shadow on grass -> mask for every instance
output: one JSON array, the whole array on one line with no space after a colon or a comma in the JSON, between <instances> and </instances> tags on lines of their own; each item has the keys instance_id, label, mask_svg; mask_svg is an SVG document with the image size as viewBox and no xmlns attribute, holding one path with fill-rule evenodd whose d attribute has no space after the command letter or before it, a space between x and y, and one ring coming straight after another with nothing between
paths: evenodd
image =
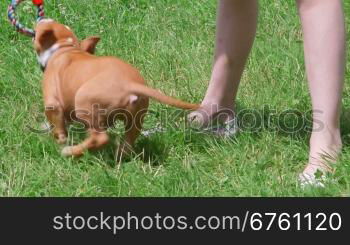
<instances>
[{"instance_id":1,"label":"shadow on grass","mask_svg":"<svg viewBox=\"0 0 350 245\"><path fill-rule=\"evenodd\" d=\"M135 151L141 158L145 163L149 163L154 166L158 166L164 164L169 155L169 149L165 143L157 137L148 138L144 137L140 137L135 147Z\"/></svg>"},{"instance_id":2,"label":"shadow on grass","mask_svg":"<svg viewBox=\"0 0 350 245\"><path fill-rule=\"evenodd\" d=\"M257 109L249 109L239 106L237 111L238 113L238 122L241 133L250 134L257 139L263 136L263 132L274 133L283 137L288 137L302 141L307 144L311 133L312 126L311 111L288 110L279 112L272 111L267 108ZM148 137L140 136L137 140L135 147L135 154L129 158L124 159L123 164L127 163L136 158L153 166L163 165L169 157L170 145L180 144L185 146L184 148L190 149L196 152L205 152L208 147L214 143L232 141L236 142L239 141L239 135L224 139L212 135L207 133L202 133L199 131L190 129L190 127L181 127L177 128L171 127L163 132L155 133ZM123 132L123 130L113 131L110 135L110 143L102 149L91 153L95 155L100 154L106 164L111 167L116 167L115 155L116 153L116 148L120 140L120 136ZM343 108L341 120L341 124L343 139L344 146L350 145L350 109ZM74 143L78 143L84 140L85 134L74 135ZM183 119L174 118L168 121L175 123Z\"/></svg>"},{"instance_id":3,"label":"shadow on grass","mask_svg":"<svg viewBox=\"0 0 350 245\"><path fill-rule=\"evenodd\" d=\"M296 109L276 110L268 106L264 106L263 108L254 109L246 108L240 105L237 110L239 130L242 132L251 134L256 137L260 137L262 132L266 132L273 133L280 136L285 137L291 137L297 139L304 140L308 139L311 133L312 129L312 122L311 111L304 111Z\"/></svg>"},{"instance_id":4,"label":"shadow on grass","mask_svg":"<svg viewBox=\"0 0 350 245\"><path fill-rule=\"evenodd\" d=\"M161 140L157 137L145 138L147 137L140 136L135 145L134 153L130 157L126 156L120 164L126 164L136 159L140 160L153 166L158 166L164 164L169 154L169 148L166 143ZM108 166L113 168L117 166L116 155L117 147L121 139L117 133L109 133L110 141L107 145L102 148L98 150L90 151L90 154L103 159L103 162ZM79 143L79 141L75 139L75 143ZM90 163L93 164L93 162Z\"/></svg>"},{"instance_id":5,"label":"shadow on grass","mask_svg":"<svg viewBox=\"0 0 350 245\"><path fill-rule=\"evenodd\" d=\"M256 137L260 137L262 132L267 132L274 133L280 136L293 138L308 142L312 132L312 111L292 109L276 112L267 108L251 110L240 106L238 111L245 111L244 115L253 115L249 116L239 117L238 122L240 130L250 133ZM341 133L344 146L350 146L350 108L344 108L343 106L340 122ZM319 124L321 129L323 127Z\"/></svg>"}]
</instances>

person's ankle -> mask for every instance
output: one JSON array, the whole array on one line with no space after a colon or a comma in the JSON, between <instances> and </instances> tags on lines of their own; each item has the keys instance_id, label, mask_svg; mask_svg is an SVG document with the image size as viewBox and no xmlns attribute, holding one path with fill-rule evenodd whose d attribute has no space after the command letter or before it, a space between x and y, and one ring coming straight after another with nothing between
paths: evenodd
<instances>
[{"instance_id":1,"label":"person's ankle","mask_svg":"<svg viewBox=\"0 0 350 245\"><path fill-rule=\"evenodd\" d=\"M203 100L203 101L200 108L204 110L208 115L210 118L214 118L220 115L222 115L220 119L218 120L223 121L225 121L227 117L228 118L230 119L234 117L235 114L233 100L231 99L230 101L226 100Z\"/></svg>"},{"instance_id":2,"label":"person's ankle","mask_svg":"<svg viewBox=\"0 0 350 245\"><path fill-rule=\"evenodd\" d=\"M321 146L321 145L327 148L335 148L337 149L342 148L342 142L340 129L339 127L335 127L331 128L332 127L329 127L325 128L321 131L316 131L312 132L310 139L310 145L311 149L314 145L317 147Z\"/></svg>"},{"instance_id":3,"label":"person's ankle","mask_svg":"<svg viewBox=\"0 0 350 245\"><path fill-rule=\"evenodd\" d=\"M333 171L333 164L336 163L338 157L341 151L342 147L342 142L339 128L328 129L329 128L319 132L313 132L310 139L310 148L309 159L308 163L303 172L305 174L311 175L315 175L317 171L321 171L322 173L331 172Z\"/></svg>"}]
</instances>

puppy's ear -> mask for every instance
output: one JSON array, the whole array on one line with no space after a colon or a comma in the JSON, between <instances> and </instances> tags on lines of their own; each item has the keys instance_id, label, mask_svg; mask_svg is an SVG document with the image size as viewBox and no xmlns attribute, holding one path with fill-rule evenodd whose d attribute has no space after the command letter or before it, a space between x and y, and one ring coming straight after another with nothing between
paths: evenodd
<instances>
[{"instance_id":1,"label":"puppy's ear","mask_svg":"<svg viewBox=\"0 0 350 245\"><path fill-rule=\"evenodd\" d=\"M45 30L39 37L38 41L42 48L42 50L46 50L51 47L57 42L57 38L56 37L53 30Z\"/></svg>"},{"instance_id":2,"label":"puppy's ear","mask_svg":"<svg viewBox=\"0 0 350 245\"><path fill-rule=\"evenodd\" d=\"M94 54L97 45L100 40L100 38L98 37L91 37L86 39L82 41L81 40L80 46L82 50L87 52L91 54Z\"/></svg>"}]
</instances>

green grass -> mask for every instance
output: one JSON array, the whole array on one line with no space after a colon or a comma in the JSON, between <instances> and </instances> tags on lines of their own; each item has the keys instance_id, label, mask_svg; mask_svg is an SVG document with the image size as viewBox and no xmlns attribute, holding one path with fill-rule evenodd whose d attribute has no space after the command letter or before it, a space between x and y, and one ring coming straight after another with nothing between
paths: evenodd
<instances>
[{"instance_id":1,"label":"green grass","mask_svg":"<svg viewBox=\"0 0 350 245\"><path fill-rule=\"evenodd\" d=\"M186 130L170 130L147 137L140 137L137 143L138 156L117 168L113 166L114 145L110 146L100 152L87 154L79 160L67 159L60 156L60 149L49 135L32 134L26 126L38 127L43 118L42 96L40 82L42 74L36 62L30 39L16 34L6 21L5 10L9 1L1 1L0 64L0 196L350 196L350 90L347 85L350 78L350 62L347 63L346 84L343 101L342 131L345 145L332 182L323 189L312 188L304 190L299 187L295 178L307 161L309 132L288 133L268 127L262 127L255 131L243 131L237 137L225 140L203 135L191 134ZM138 67L151 86L161 89L166 93L193 102L200 102L205 92L211 69L215 33L216 1L161 0L87 0L83 1L47 0L46 14L71 27L81 39L96 34L103 38L97 49L98 55L115 55ZM309 117L310 103L305 75L300 27L294 1L277 1L261 0L261 5L257 38L238 94L238 108L261 112L266 106L278 112L294 108ZM146 121L146 128L155 127L161 120L159 114L150 114ZM350 18L350 1L344 1L349 34ZM151 109L157 111L168 107L152 102ZM123 132L117 127L112 133L116 138ZM22 13L23 21L30 21L34 14L26 18ZM254 123L251 119L245 118L244 123ZM278 118L273 117L273 124L277 126ZM295 122L291 117L287 122L291 125ZM75 140L79 135L71 133ZM32 11L29 4L26 11ZM170 119L177 122L182 119ZM260 121L266 123L267 118Z\"/></svg>"}]
</instances>

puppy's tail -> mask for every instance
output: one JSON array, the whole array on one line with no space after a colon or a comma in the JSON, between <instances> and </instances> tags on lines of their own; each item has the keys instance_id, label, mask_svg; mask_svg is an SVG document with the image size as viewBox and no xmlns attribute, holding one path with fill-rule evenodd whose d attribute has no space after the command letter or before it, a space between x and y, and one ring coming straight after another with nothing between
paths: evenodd
<instances>
[{"instance_id":1,"label":"puppy's tail","mask_svg":"<svg viewBox=\"0 0 350 245\"><path fill-rule=\"evenodd\" d=\"M157 100L157 101L168 105L187 110L195 110L199 108L199 104L194 104L188 103L183 101L166 95L154 89L142 84L136 83L132 83L128 85L128 89L132 95L133 94L140 95L148 97Z\"/></svg>"}]
</instances>

